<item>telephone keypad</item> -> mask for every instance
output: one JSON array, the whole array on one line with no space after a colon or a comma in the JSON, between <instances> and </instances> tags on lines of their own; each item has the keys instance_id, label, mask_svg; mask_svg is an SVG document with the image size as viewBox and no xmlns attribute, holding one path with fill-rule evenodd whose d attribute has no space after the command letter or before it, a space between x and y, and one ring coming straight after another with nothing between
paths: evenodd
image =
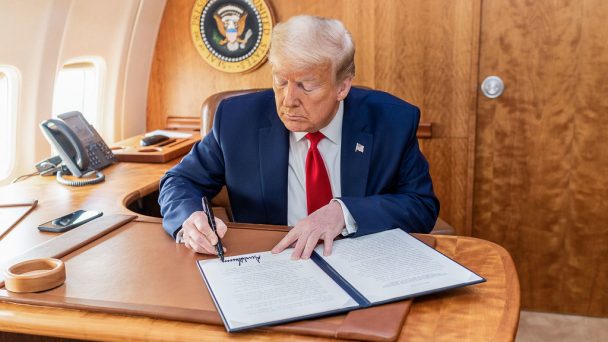
<instances>
[{"instance_id":1,"label":"telephone keypad","mask_svg":"<svg viewBox=\"0 0 608 342\"><path fill-rule=\"evenodd\" d=\"M107 145L97 142L98 143L93 143L87 146L87 153L89 157L90 167L94 169L98 169L106 166L110 164L115 161L115 156L107 146Z\"/></svg>"}]
</instances>

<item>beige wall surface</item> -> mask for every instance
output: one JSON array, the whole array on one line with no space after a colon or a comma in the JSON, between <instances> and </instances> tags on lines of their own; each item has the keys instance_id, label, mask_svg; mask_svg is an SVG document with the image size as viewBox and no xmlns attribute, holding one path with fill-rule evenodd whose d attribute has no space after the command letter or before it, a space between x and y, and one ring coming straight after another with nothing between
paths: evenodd
<instances>
[{"instance_id":1,"label":"beige wall surface","mask_svg":"<svg viewBox=\"0 0 608 342\"><path fill-rule=\"evenodd\" d=\"M69 11L70 0L58 1L0 1L0 64L11 65L17 68L20 75L20 82L19 97L17 105L16 140L16 151L15 166L11 175L6 180L0 180L0 184L6 183L18 175L32 172L34 162L50 153L50 148L38 127L38 123L50 117L52 105L52 93L65 21Z\"/></svg>"},{"instance_id":2,"label":"beige wall surface","mask_svg":"<svg viewBox=\"0 0 608 342\"><path fill-rule=\"evenodd\" d=\"M145 131L145 112L147 87L152 56L165 0L29 0L17 1L1 0L0 8L0 64L16 66L21 76L21 85L17 117L17 156L14 171L6 180L0 180L0 184L6 183L16 176L34 171L33 164L49 155L51 150L38 127L39 122L51 117L54 83L58 71L65 63L93 59L103 61L101 70L100 117L101 121L97 128L106 141L113 141Z\"/></svg>"}]
</instances>

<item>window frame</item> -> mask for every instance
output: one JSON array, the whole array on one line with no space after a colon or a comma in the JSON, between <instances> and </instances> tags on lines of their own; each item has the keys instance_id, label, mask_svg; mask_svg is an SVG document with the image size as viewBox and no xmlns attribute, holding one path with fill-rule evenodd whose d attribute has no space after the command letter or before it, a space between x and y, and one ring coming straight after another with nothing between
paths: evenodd
<instances>
[{"instance_id":1,"label":"window frame","mask_svg":"<svg viewBox=\"0 0 608 342\"><path fill-rule=\"evenodd\" d=\"M22 80L20 71L17 67L10 65L0 64L0 72L7 81L6 102L7 116L5 121L0 118L0 121L6 122L3 125L6 131L0 130L2 134L6 133L8 137L6 141L9 147L8 152L5 157L0 154L1 163L7 166L3 167L0 167L0 181L7 179L14 172L16 165L17 133L16 131L19 108L19 100L21 92L21 88Z\"/></svg>"},{"instance_id":2,"label":"window frame","mask_svg":"<svg viewBox=\"0 0 608 342\"><path fill-rule=\"evenodd\" d=\"M96 88L94 95L96 102L93 107L95 112L92 117L83 112L84 117L89 117L97 131L101 132L102 134L104 126L103 105L104 101L103 100L106 71L106 65L104 59L98 56L82 56L67 60L58 70L55 79L53 91L52 116L55 117L62 113L58 112L55 112L56 100L60 75L63 70L86 68L92 68L95 73L96 78L95 83ZM92 94L85 94L85 97Z\"/></svg>"}]
</instances>

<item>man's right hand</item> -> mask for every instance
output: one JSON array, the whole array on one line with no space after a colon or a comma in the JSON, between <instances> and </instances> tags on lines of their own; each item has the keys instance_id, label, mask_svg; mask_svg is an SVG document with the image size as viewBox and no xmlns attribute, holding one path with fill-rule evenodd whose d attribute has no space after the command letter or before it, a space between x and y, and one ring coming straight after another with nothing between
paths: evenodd
<instances>
[{"instance_id":1,"label":"man's right hand","mask_svg":"<svg viewBox=\"0 0 608 342\"><path fill-rule=\"evenodd\" d=\"M217 255L216 245L218 241L216 234L212 230L208 223L207 215L202 211L197 211L192 213L189 218L185 220L182 226L183 233L182 240L186 247L187 247L198 253ZM227 233L227 225L220 219L216 217L215 219L217 231L217 235L221 238ZM226 252L225 247L223 252Z\"/></svg>"}]
</instances>

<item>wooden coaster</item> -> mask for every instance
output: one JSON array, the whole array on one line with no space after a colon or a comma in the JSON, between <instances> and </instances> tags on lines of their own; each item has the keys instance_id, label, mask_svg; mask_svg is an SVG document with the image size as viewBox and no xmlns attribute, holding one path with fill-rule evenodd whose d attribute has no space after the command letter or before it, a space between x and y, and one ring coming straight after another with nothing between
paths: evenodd
<instances>
[{"instance_id":1,"label":"wooden coaster","mask_svg":"<svg viewBox=\"0 0 608 342\"><path fill-rule=\"evenodd\" d=\"M66 278L65 266L62 260L51 258L39 258L24 261L10 266L5 272L5 287L8 291L21 293L26 292L38 292L48 290L54 288L63 284Z\"/></svg>"}]
</instances>

